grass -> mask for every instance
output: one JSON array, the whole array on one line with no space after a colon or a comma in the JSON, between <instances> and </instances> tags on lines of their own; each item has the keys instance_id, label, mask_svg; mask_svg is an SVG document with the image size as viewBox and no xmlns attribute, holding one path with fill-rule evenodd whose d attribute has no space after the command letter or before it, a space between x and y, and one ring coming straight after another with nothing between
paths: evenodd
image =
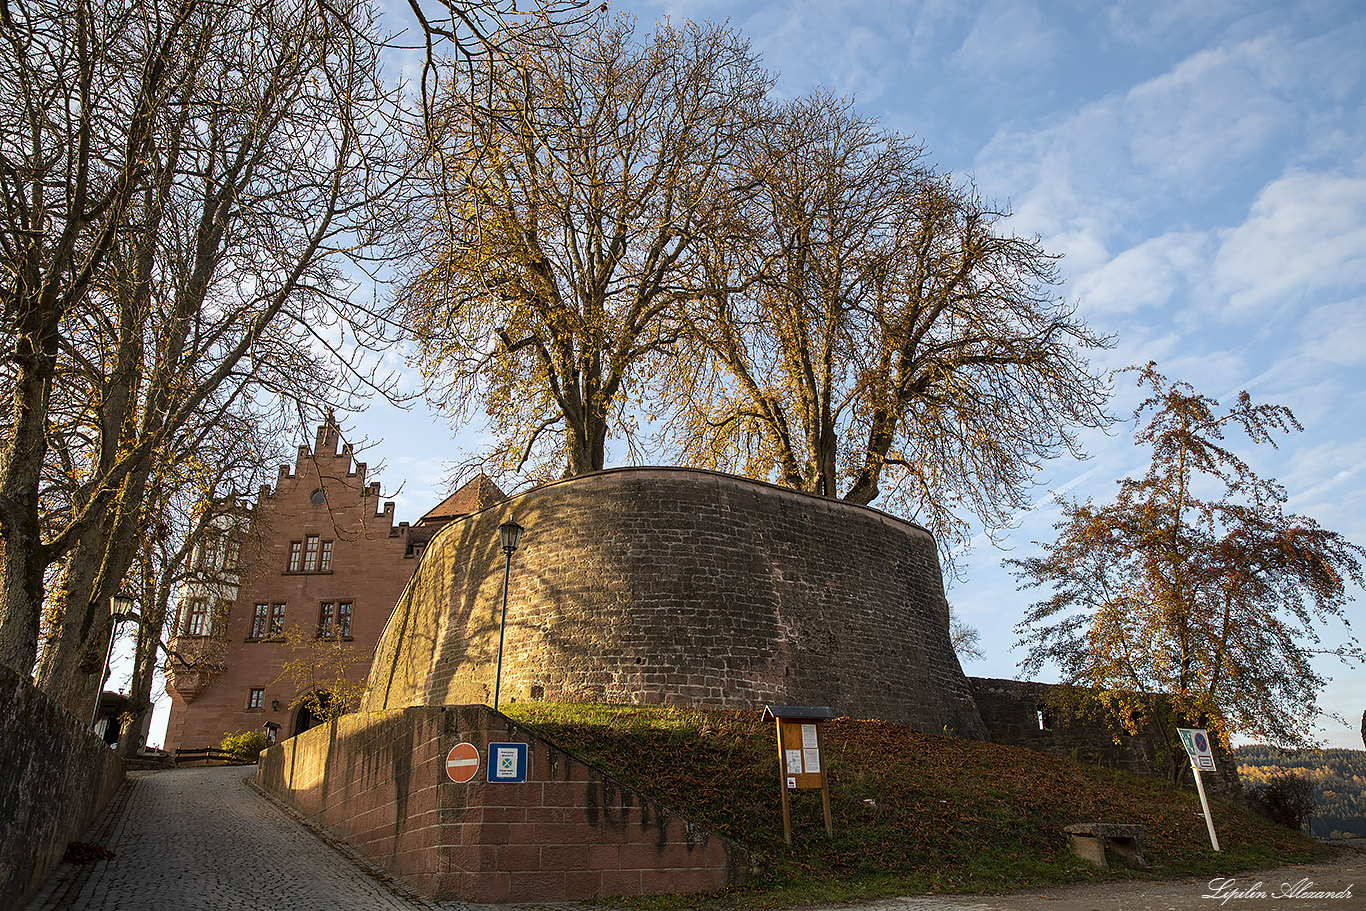
<instances>
[{"instance_id":1,"label":"grass","mask_svg":"<svg viewBox=\"0 0 1366 911\"><path fill-rule=\"evenodd\" d=\"M752 850L759 871L746 884L715 895L703 906L696 896L612 901L646 908L753 908L940 892L991 893L1072 882L1194 874L1208 876L1321 858L1326 849L1297 833L1273 825L1233 802L1213 799L1211 806L1223 853L1212 852L1197 797L1146 778L1018 748L916 732L904 726L877 721L832 720L823 729L835 837L825 836L818 790L792 793L793 845L783 842L774 724L759 713L649 707L517 703L503 710L561 747ZM1097 871L1072 857L1061 828L1084 820L1142 824L1150 871Z\"/></svg>"}]
</instances>

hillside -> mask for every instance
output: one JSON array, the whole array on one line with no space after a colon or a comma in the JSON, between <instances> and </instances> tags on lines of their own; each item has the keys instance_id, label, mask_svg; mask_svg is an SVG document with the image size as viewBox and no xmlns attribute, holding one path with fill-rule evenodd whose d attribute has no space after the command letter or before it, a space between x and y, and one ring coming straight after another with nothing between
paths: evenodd
<instances>
[{"instance_id":1,"label":"hillside","mask_svg":"<svg viewBox=\"0 0 1366 911\"><path fill-rule=\"evenodd\" d=\"M1366 751L1343 749L1284 751L1264 745L1250 745L1236 748L1234 752L1245 787L1264 781L1268 775L1280 770L1290 770L1308 775L1313 786L1317 810L1310 824L1315 837L1366 837Z\"/></svg>"},{"instance_id":2,"label":"hillside","mask_svg":"<svg viewBox=\"0 0 1366 911\"><path fill-rule=\"evenodd\" d=\"M536 703L507 705L504 710L560 746L753 850L762 871L751 884L725 897L725 904L747 905L944 891L989 892L1088 879L1219 873L1318 858L1325 849L1298 834L1270 824L1232 802L1214 801L1213 810L1224 854L1211 852L1195 794L1168 791L1160 782L1014 747L925 734L884 722L835 719L822 730L832 791L835 838L824 836L818 791L795 792L793 811L794 845L783 844L774 728L759 713ZM1151 871L1096 872L1073 858L1060 831L1065 824L1084 821L1136 823L1144 826Z\"/></svg>"}]
</instances>

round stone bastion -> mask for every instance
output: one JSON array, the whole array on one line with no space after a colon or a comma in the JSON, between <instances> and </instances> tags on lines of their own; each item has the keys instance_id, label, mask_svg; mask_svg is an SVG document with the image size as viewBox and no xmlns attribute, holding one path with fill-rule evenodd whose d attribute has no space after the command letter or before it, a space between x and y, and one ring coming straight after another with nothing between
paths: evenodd
<instances>
[{"instance_id":1,"label":"round stone bastion","mask_svg":"<svg viewBox=\"0 0 1366 911\"><path fill-rule=\"evenodd\" d=\"M431 539L376 648L363 710L377 711L413 705L493 703L505 558L499 546L498 526L512 517L526 529L511 560L500 700L677 705L755 710L767 704L828 706L838 715L906 723L918 729L984 739L987 734L950 641L947 607L935 542L925 529L874 510L725 474L673 467L607 470L538 487L449 524Z\"/></svg>"}]
</instances>

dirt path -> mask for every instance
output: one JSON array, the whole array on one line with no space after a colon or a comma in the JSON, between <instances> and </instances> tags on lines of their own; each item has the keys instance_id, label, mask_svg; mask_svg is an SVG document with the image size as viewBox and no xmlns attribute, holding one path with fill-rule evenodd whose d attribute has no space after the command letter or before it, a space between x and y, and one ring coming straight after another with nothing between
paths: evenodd
<instances>
[{"instance_id":1,"label":"dirt path","mask_svg":"<svg viewBox=\"0 0 1366 911\"><path fill-rule=\"evenodd\" d=\"M937 896L887 900L860 906L839 905L839 911L1213 911L1220 908L1229 911L1302 911L1342 911L1366 909L1366 852L1358 845L1342 846L1336 856L1324 862L1239 874L1223 881L1195 877L1158 882L1116 882L1074 885L998 896ZM1311 893L1339 893L1339 897L1304 897ZM836 911L829 907L810 911Z\"/></svg>"}]
</instances>

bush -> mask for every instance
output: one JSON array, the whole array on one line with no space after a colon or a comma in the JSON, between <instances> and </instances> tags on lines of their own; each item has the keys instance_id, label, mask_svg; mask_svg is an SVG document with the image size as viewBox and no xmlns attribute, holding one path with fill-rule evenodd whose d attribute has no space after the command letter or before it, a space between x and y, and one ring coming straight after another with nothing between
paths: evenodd
<instances>
[{"instance_id":1,"label":"bush","mask_svg":"<svg viewBox=\"0 0 1366 911\"><path fill-rule=\"evenodd\" d=\"M225 734L220 744L220 750L231 755L234 761L246 763L253 763L257 761L259 752L267 747L267 737L264 731L240 732Z\"/></svg>"},{"instance_id":2,"label":"bush","mask_svg":"<svg viewBox=\"0 0 1366 911\"><path fill-rule=\"evenodd\" d=\"M1312 785L1308 777L1287 771L1269 775L1264 783L1254 785L1247 790L1246 797L1248 805L1265 818L1295 830L1302 829L1314 815L1316 806Z\"/></svg>"}]
</instances>

